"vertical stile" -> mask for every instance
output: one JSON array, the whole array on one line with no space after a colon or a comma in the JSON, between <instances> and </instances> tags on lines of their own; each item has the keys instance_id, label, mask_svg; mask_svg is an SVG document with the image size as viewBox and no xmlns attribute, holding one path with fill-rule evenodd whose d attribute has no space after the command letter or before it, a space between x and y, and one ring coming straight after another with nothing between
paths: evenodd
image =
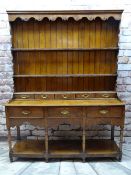
<instances>
[{"instance_id":1,"label":"vertical stile","mask_svg":"<svg viewBox=\"0 0 131 175\"><path fill-rule=\"evenodd\" d=\"M11 29L12 39L11 37L12 42L12 46L13 48L17 48L17 37L16 33L17 35L16 28L17 30L16 23L17 22L12 22L11 24L10 22ZM19 74L19 64L17 56L17 52L13 53L12 51L13 58L15 59L13 59L14 67L13 66L14 70L14 74ZM14 80L14 92L17 91L16 85L17 87L16 78L12 79Z\"/></svg>"},{"instance_id":2,"label":"vertical stile","mask_svg":"<svg viewBox=\"0 0 131 175\"><path fill-rule=\"evenodd\" d=\"M117 30L118 25L117 27L117 21L116 21L112 19L112 47L117 47L118 45L118 36L116 36L116 32L118 29Z\"/></svg>"},{"instance_id":3,"label":"vertical stile","mask_svg":"<svg viewBox=\"0 0 131 175\"><path fill-rule=\"evenodd\" d=\"M17 30L16 32L17 28L17 23L15 22L11 22L13 23L10 23L11 28L11 32L12 38L11 37L12 43L12 48L17 48Z\"/></svg>"}]
</instances>

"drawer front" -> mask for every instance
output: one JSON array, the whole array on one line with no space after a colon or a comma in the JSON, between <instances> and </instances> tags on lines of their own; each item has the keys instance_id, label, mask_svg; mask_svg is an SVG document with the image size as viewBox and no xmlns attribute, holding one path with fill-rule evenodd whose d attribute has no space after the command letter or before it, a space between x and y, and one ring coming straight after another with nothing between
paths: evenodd
<instances>
[{"instance_id":1,"label":"drawer front","mask_svg":"<svg viewBox=\"0 0 131 175\"><path fill-rule=\"evenodd\" d=\"M42 99L43 100L54 99L54 94L37 94L36 96L35 94L35 99Z\"/></svg>"},{"instance_id":2,"label":"drawer front","mask_svg":"<svg viewBox=\"0 0 131 175\"><path fill-rule=\"evenodd\" d=\"M29 99L34 99L34 95L32 94L14 94L13 98L16 99L20 99L24 100Z\"/></svg>"},{"instance_id":3,"label":"drawer front","mask_svg":"<svg viewBox=\"0 0 131 175\"><path fill-rule=\"evenodd\" d=\"M124 111L123 107L111 107L107 106L109 107L90 107L86 108L86 116L89 117L95 117L93 118L98 117L111 117L109 118L116 117L122 117L123 115L123 111Z\"/></svg>"},{"instance_id":4,"label":"drawer front","mask_svg":"<svg viewBox=\"0 0 131 175\"><path fill-rule=\"evenodd\" d=\"M80 93L75 95L76 99L83 99L94 98L95 97L93 93Z\"/></svg>"},{"instance_id":5,"label":"drawer front","mask_svg":"<svg viewBox=\"0 0 131 175\"><path fill-rule=\"evenodd\" d=\"M68 99L74 99L75 98L75 94L55 94L55 99L63 99L67 100Z\"/></svg>"},{"instance_id":6,"label":"drawer front","mask_svg":"<svg viewBox=\"0 0 131 175\"><path fill-rule=\"evenodd\" d=\"M116 98L117 97L116 93L96 93L95 96L97 98Z\"/></svg>"},{"instance_id":7,"label":"drawer front","mask_svg":"<svg viewBox=\"0 0 131 175\"><path fill-rule=\"evenodd\" d=\"M12 107L8 108L9 117L24 118L33 117L31 118L35 117L33 118L37 117L40 118L41 116L41 119L44 115L43 114L43 108L39 107Z\"/></svg>"},{"instance_id":8,"label":"drawer front","mask_svg":"<svg viewBox=\"0 0 131 175\"><path fill-rule=\"evenodd\" d=\"M48 107L47 110L47 116L52 118L59 117L64 117L62 118L67 117L82 117L83 113L82 110L83 112L83 108L79 107Z\"/></svg>"},{"instance_id":9,"label":"drawer front","mask_svg":"<svg viewBox=\"0 0 131 175\"><path fill-rule=\"evenodd\" d=\"M48 118L48 127L57 127L61 124L69 124L78 128L81 127L82 127L83 122L82 118L77 118L79 117L75 118L64 118L63 117L59 118L55 119L57 118Z\"/></svg>"}]
</instances>

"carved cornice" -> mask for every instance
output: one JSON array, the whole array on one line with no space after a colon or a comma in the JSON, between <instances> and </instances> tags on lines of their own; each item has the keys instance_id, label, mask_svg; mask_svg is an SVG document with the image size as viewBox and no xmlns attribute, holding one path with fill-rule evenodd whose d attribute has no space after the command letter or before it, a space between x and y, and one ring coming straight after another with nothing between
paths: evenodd
<instances>
[{"instance_id":1,"label":"carved cornice","mask_svg":"<svg viewBox=\"0 0 131 175\"><path fill-rule=\"evenodd\" d=\"M41 21L46 18L50 21L54 21L59 18L63 20L69 20L67 19L72 18L76 21L80 20L84 18L85 18L91 21L97 18L99 18L103 20L106 20L112 17L113 18L116 20L120 20L121 19L121 15L123 11L124 10L81 10L77 11L75 10L69 11L65 10L67 11L7 11L7 12L9 16L9 20L10 22L14 21L19 18L24 21L27 21L31 19L32 18L38 21Z\"/></svg>"}]
</instances>

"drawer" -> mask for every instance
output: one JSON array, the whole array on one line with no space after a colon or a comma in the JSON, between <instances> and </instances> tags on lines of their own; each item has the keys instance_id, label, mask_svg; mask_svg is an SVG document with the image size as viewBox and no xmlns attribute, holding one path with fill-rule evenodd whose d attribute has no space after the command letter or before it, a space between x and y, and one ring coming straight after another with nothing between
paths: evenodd
<instances>
[{"instance_id":1,"label":"drawer","mask_svg":"<svg viewBox=\"0 0 131 175\"><path fill-rule=\"evenodd\" d=\"M54 99L54 94L37 94L36 96L35 94L35 99L44 99L42 100Z\"/></svg>"},{"instance_id":2,"label":"drawer","mask_svg":"<svg viewBox=\"0 0 131 175\"><path fill-rule=\"evenodd\" d=\"M94 98L94 93L80 93L75 95L76 99L83 99Z\"/></svg>"},{"instance_id":3,"label":"drawer","mask_svg":"<svg viewBox=\"0 0 131 175\"><path fill-rule=\"evenodd\" d=\"M109 107L90 107L86 108L86 113L87 117L95 117L93 118L98 117L109 117L111 118L114 117L112 118L117 117L122 117L123 115L123 111L124 111L123 107L111 107L107 106Z\"/></svg>"},{"instance_id":4,"label":"drawer","mask_svg":"<svg viewBox=\"0 0 131 175\"><path fill-rule=\"evenodd\" d=\"M97 98L116 98L117 97L116 93L96 93L95 96Z\"/></svg>"},{"instance_id":5,"label":"drawer","mask_svg":"<svg viewBox=\"0 0 131 175\"><path fill-rule=\"evenodd\" d=\"M74 99L75 98L75 94L55 94L55 99L63 99L67 100L68 99Z\"/></svg>"},{"instance_id":6,"label":"drawer","mask_svg":"<svg viewBox=\"0 0 131 175\"><path fill-rule=\"evenodd\" d=\"M35 118L39 117L37 118L43 117L43 108L39 107L11 107L9 108L8 109L8 113L9 117L14 117L15 119L15 117L20 118L33 117L31 118L35 117L33 118L37 117Z\"/></svg>"},{"instance_id":7,"label":"drawer","mask_svg":"<svg viewBox=\"0 0 131 175\"><path fill-rule=\"evenodd\" d=\"M83 118L79 118L79 117L74 118L72 117L73 118L65 117L67 118L63 117L65 118L62 117L60 118L48 118L48 127L53 127L51 128L56 127L57 127L61 124L68 124L74 126L76 128L82 127L83 123Z\"/></svg>"},{"instance_id":8,"label":"drawer","mask_svg":"<svg viewBox=\"0 0 131 175\"><path fill-rule=\"evenodd\" d=\"M13 98L18 99L24 99L22 100L29 99L34 99L34 94L14 94Z\"/></svg>"},{"instance_id":9,"label":"drawer","mask_svg":"<svg viewBox=\"0 0 131 175\"><path fill-rule=\"evenodd\" d=\"M83 108L79 107L48 107L47 110L47 114L48 112L47 116L52 118L59 117L82 117L83 113L82 110L83 112Z\"/></svg>"}]
</instances>

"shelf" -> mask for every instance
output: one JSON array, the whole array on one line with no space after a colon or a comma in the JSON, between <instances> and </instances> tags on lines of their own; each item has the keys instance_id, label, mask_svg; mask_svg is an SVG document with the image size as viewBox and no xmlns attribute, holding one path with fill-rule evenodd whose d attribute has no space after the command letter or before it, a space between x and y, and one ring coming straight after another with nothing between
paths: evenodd
<instances>
[{"instance_id":1,"label":"shelf","mask_svg":"<svg viewBox=\"0 0 131 175\"><path fill-rule=\"evenodd\" d=\"M87 140L86 143L86 157L107 157L105 156L113 157L117 156L119 152L119 149L115 141L104 139L106 140L97 140L93 139L91 140ZM49 141L49 155L53 157L54 156L58 157L67 156L67 157L70 156L75 157L75 155L82 155L82 141L78 140L51 140L53 141Z\"/></svg>"},{"instance_id":2,"label":"shelf","mask_svg":"<svg viewBox=\"0 0 131 175\"><path fill-rule=\"evenodd\" d=\"M49 141L49 154L52 155L70 155L74 156L72 155L77 155L82 153L82 141L76 140L51 140L53 141Z\"/></svg>"},{"instance_id":3,"label":"shelf","mask_svg":"<svg viewBox=\"0 0 131 175\"><path fill-rule=\"evenodd\" d=\"M15 155L19 155L19 157L29 157L27 156L32 157L44 157L45 148L45 144L44 141L32 140L23 140L25 141L20 141L16 142L13 148L13 154Z\"/></svg>"},{"instance_id":4,"label":"shelf","mask_svg":"<svg viewBox=\"0 0 131 175\"><path fill-rule=\"evenodd\" d=\"M101 157L112 156L112 155L116 156L117 153L118 155L119 149L116 143L115 142L115 141L104 139L106 140L99 140L101 139L97 140L98 139L94 140L96 139L92 140L94 139L90 140L87 140L86 143L86 155L87 153L89 157Z\"/></svg>"},{"instance_id":5,"label":"shelf","mask_svg":"<svg viewBox=\"0 0 131 175\"><path fill-rule=\"evenodd\" d=\"M118 50L118 47L110 47L106 48L13 48L10 50L15 51L86 51L101 50Z\"/></svg>"},{"instance_id":6,"label":"shelf","mask_svg":"<svg viewBox=\"0 0 131 175\"><path fill-rule=\"evenodd\" d=\"M82 156L82 141L78 140L53 140L49 141L49 157L63 157L61 156L68 157L77 157ZM85 157L114 157L118 155L119 151L119 149L115 141L104 139L106 140L98 140L93 139L89 140L86 140L86 152ZM44 141L36 140L26 140L22 141L17 141L13 148L13 153L14 157L15 155L21 157L44 158L42 157L46 156L44 155L45 151L45 146Z\"/></svg>"},{"instance_id":7,"label":"shelf","mask_svg":"<svg viewBox=\"0 0 131 175\"><path fill-rule=\"evenodd\" d=\"M38 91L40 92L36 91L32 92L28 91L29 92L24 91L22 92L14 92L14 94L21 94L19 95L24 94L62 94L60 93L65 94L71 94L80 93L78 94L83 93L81 94L86 93L101 93L99 94L103 93L101 94L106 93L111 93L109 94L113 93L113 94L117 92L115 91Z\"/></svg>"},{"instance_id":8,"label":"shelf","mask_svg":"<svg viewBox=\"0 0 131 175\"><path fill-rule=\"evenodd\" d=\"M33 77L55 77L53 78L57 77L61 77L63 78L66 77L64 78L71 77L98 77L113 76L117 76L117 74L46 74L42 75L15 75L12 77L28 77L26 78L30 77L28 78Z\"/></svg>"}]
</instances>

